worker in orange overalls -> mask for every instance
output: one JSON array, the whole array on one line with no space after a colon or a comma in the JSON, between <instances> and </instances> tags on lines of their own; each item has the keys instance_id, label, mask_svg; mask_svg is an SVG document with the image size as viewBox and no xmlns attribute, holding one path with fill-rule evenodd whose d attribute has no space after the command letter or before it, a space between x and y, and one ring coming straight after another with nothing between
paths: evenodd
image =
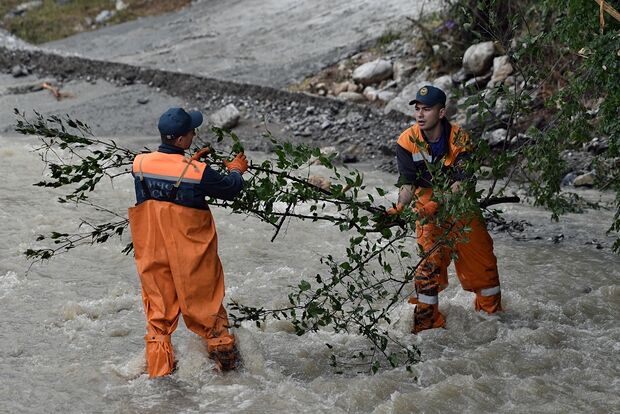
<instances>
[{"instance_id":1,"label":"worker in orange overalls","mask_svg":"<svg viewBox=\"0 0 620 414\"><path fill-rule=\"evenodd\" d=\"M451 260L452 253L456 253L455 266L457 276L464 290L475 292L474 306L477 311L484 311L490 314L502 310L500 285L496 258L493 252L493 244L479 209L466 217L453 217L446 223L438 223L433 219L439 208L438 197L433 197L433 176L438 170L452 178L451 191L459 191L462 181L469 178L462 167L469 156L470 143L468 134L457 125L446 120L446 95L442 90L431 85L421 87L409 105L415 105L415 124L403 132L398 139L396 149L400 188L397 204L386 212L390 215L400 214L413 200L420 219L416 223L417 240L422 249L423 259L414 274L415 293L408 302L416 304L412 332L416 333L427 329L444 327L445 319L438 307L438 293L448 285L447 268ZM464 227L471 229L464 232Z\"/></svg>"},{"instance_id":2,"label":"worker in orange overalls","mask_svg":"<svg viewBox=\"0 0 620 414\"><path fill-rule=\"evenodd\" d=\"M158 127L161 134L161 144L157 151L138 155L132 164L137 203L129 209L129 218L136 263L142 287L142 296L147 323L146 346L147 371L151 378L169 374L174 368L174 354L170 337L176 328L181 313L187 328L204 338L209 356L215 361L217 368L223 371L234 369L238 362L235 338L229 331L227 314L222 304L224 295L224 275L218 252L216 228L205 197L233 200L243 188L242 174L248 169L247 159L242 152L232 160L225 162L229 174L222 175L198 159L208 151L203 149L190 159L183 154L189 149L196 134L195 129L202 124L203 116L199 111L186 112L183 108L170 108L159 119Z\"/></svg>"}]
</instances>

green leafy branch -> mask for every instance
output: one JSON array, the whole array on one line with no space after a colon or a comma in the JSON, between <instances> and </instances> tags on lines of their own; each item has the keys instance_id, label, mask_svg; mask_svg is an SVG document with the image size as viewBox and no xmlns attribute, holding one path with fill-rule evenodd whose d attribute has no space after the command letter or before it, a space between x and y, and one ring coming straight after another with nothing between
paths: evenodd
<instances>
[{"instance_id":1,"label":"green leafy branch","mask_svg":"<svg viewBox=\"0 0 620 414\"><path fill-rule=\"evenodd\" d=\"M271 310L233 303L231 317L238 323L250 320L260 324L268 318L290 319L298 335L323 329L355 333L369 339L371 351L356 353L355 358L366 363L373 372L384 364L392 366L402 363L409 367L419 359L419 352L413 345L404 343L389 332L393 311L413 290L413 275L419 263L411 263L415 221L422 219L411 209L394 220L385 215L385 208L374 204L388 193L382 188L367 189L360 172L337 169L332 158L311 147L278 142L267 133L274 149L274 157L251 166L245 177L245 188L241 196L233 201L210 200L210 204L228 208L237 213L255 217L273 226L275 239L286 220L329 221L343 232L351 233L349 246L341 258L329 254L320 261L327 269L327 274L317 274L313 281L303 280L288 294L290 306ZM125 216L98 205L87 197L104 176L111 180L129 172L129 166L137 153L118 146L115 142L96 139L85 124L66 117L45 117L37 113L32 121L19 112L18 130L25 134L40 136L41 145L37 149L53 174L39 186L67 189L69 193L60 197L59 202L71 201L107 213L112 219L98 223L83 220L79 228L87 230L76 233L54 232L46 236L40 235L36 241L51 240L55 246L28 250L25 254L32 259L44 260L82 245L101 243L123 235L127 224ZM224 170L222 160L243 149L237 135L215 128L212 132L213 144L231 148L219 151L211 144L206 162L214 168ZM445 205L435 219L445 221L449 215L461 213L474 205L468 198L480 194L470 191L446 196ZM313 164L319 165L330 173L328 184L319 187L310 181ZM349 358L332 354L332 363L340 362ZM125 254L131 251L130 243L124 250ZM419 251L420 261L427 254Z\"/></svg>"}]
</instances>

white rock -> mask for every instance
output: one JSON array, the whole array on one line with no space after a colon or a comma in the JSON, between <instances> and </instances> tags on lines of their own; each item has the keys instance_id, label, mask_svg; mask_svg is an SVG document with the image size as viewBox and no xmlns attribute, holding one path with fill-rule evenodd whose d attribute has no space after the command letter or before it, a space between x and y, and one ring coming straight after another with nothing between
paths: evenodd
<instances>
[{"instance_id":1,"label":"white rock","mask_svg":"<svg viewBox=\"0 0 620 414\"><path fill-rule=\"evenodd\" d=\"M355 92L343 92L337 96L340 99L345 100L353 102L365 102L367 98L363 95L359 93Z\"/></svg>"},{"instance_id":2,"label":"white rock","mask_svg":"<svg viewBox=\"0 0 620 414\"><path fill-rule=\"evenodd\" d=\"M504 56L495 57L493 61L493 71L491 79L487 87L493 87L504 81L508 76L512 74L513 68L511 64L507 55L502 55Z\"/></svg>"},{"instance_id":3,"label":"white rock","mask_svg":"<svg viewBox=\"0 0 620 414\"><path fill-rule=\"evenodd\" d=\"M368 101L373 101L377 100L379 91L375 88L371 86L367 86L363 91L363 95L365 96Z\"/></svg>"},{"instance_id":4,"label":"white rock","mask_svg":"<svg viewBox=\"0 0 620 414\"><path fill-rule=\"evenodd\" d=\"M384 109L385 115L391 111L398 111L410 116L414 116L414 106L408 103L415 98L418 91L422 87L430 84L441 88L446 94L447 100L446 104L447 114L448 117L452 117L456 112L456 104L452 101L450 90L434 83L424 80L418 80L406 85L397 96L390 100ZM451 77L448 76L446 79Z\"/></svg>"},{"instance_id":5,"label":"white rock","mask_svg":"<svg viewBox=\"0 0 620 414\"><path fill-rule=\"evenodd\" d=\"M495 47L493 41L488 41L482 43L476 44L469 47L464 54L463 59L463 67L467 72L476 76L482 75L490 69L495 52Z\"/></svg>"},{"instance_id":6,"label":"white rock","mask_svg":"<svg viewBox=\"0 0 620 414\"><path fill-rule=\"evenodd\" d=\"M210 115L209 119L212 124L217 127L227 129L231 129L235 127L238 123L240 118L240 112L233 104L229 104Z\"/></svg>"},{"instance_id":7,"label":"white rock","mask_svg":"<svg viewBox=\"0 0 620 414\"><path fill-rule=\"evenodd\" d=\"M411 62L403 61L396 61L393 66L393 75L394 79L398 82L402 82L406 78L410 77L414 73L417 66Z\"/></svg>"},{"instance_id":8,"label":"white rock","mask_svg":"<svg viewBox=\"0 0 620 414\"><path fill-rule=\"evenodd\" d=\"M431 83L441 89L447 94L451 91L453 87L453 83L452 78L450 75L445 75L435 79L435 80Z\"/></svg>"},{"instance_id":9,"label":"white rock","mask_svg":"<svg viewBox=\"0 0 620 414\"><path fill-rule=\"evenodd\" d=\"M378 59L377 60L363 64L355 69L352 75L354 81L363 85L368 85L382 81L392 76L393 70L392 65L388 60Z\"/></svg>"},{"instance_id":10,"label":"white rock","mask_svg":"<svg viewBox=\"0 0 620 414\"><path fill-rule=\"evenodd\" d=\"M121 11L127 8L128 6L122 1L124 0L116 0L115 7L117 11Z\"/></svg>"},{"instance_id":11,"label":"white rock","mask_svg":"<svg viewBox=\"0 0 620 414\"><path fill-rule=\"evenodd\" d=\"M338 151L336 147L334 146L328 146L320 148L320 151L322 155L327 156L334 154L337 155L338 153Z\"/></svg>"},{"instance_id":12,"label":"white rock","mask_svg":"<svg viewBox=\"0 0 620 414\"><path fill-rule=\"evenodd\" d=\"M377 94L377 99L380 101L384 102L388 102L392 100L397 96L396 92L392 91L379 91Z\"/></svg>"},{"instance_id":13,"label":"white rock","mask_svg":"<svg viewBox=\"0 0 620 414\"><path fill-rule=\"evenodd\" d=\"M114 14L112 11L108 10L103 10L95 17L95 21L97 24L101 24L112 18Z\"/></svg>"},{"instance_id":14,"label":"white rock","mask_svg":"<svg viewBox=\"0 0 620 414\"><path fill-rule=\"evenodd\" d=\"M488 131L483 134L481 138L488 142L491 147L499 145L503 143L506 138L507 130L502 128L492 131Z\"/></svg>"},{"instance_id":15,"label":"white rock","mask_svg":"<svg viewBox=\"0 0 620 414\"><path fill-rule=\"evenodd\" d=\"M592 172L588 172L588 173L580 175L576 177L575 178L573 184L575 187L580 186L593 186L595 181L595 174Z\"/></svg>"},{"instance_id":16,"label":"white rock","mask_svg":"<svg viewBox=\"0 0 620 414\"><path fill-rule=\"evenodd\" d=\"M343 82L337 83L332 86L332 92L334 96L336 96L343 92L348 91L349 83L351 82L347 81Z\"/></svg>"},{"instance_id":17,"label":"white rock","mask_svg":"<svg viewBox=\"0 0 620 414\"><path fill-rule=\"evenodd\" d=\"M384 113L388 113L392 111L398 111L410 116L414 116L414 107L408 103L414 99L418 90L422 87L431 83L427 81L420 81L416 82L414 81L403 88L403 90L393 99L388 103L384 109Z\"/></svg>"}]
</instances>

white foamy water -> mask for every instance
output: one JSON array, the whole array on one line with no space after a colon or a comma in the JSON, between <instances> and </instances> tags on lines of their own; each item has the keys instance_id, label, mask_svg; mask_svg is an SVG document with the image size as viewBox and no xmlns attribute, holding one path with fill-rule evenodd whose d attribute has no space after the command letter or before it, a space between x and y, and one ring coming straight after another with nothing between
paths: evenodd
<instances>
[{"instance_id":1,"label":"white foamy water","mask_svg":"<svg viewBox=\"0 0 620 414\"><path fill-rule=\"evenodd\" d=\"M0 413L93 412L116 413L285 413L374 413L449 412L498 413L617 412L620 402L618 354L620 350L620 260L606 248L599 250L586 242L596 239L610 246L604 233L613 214L608 211L585 215L570 215L557 224L550 224L546 212L522 205L503 205L509 219L528 220L540 227L541 240L519 243L505 234L493 235L501 273L505 313L487 318L472 311L472 294L462 291L452 273L449 288L440 295L440 307L447 317L447 329L428 331L416 336L408 334L413 308L404 302L393 311L392 334L421 349L423 360L410 374L403 368L381 370L376 376L351 370L340 376L329 365L326 341L342 352L358 350L367 345L360 336L319 332L298 338L287 321L271 321L261 328L249 323L236 330L245 367L227 375L215 374L200 341L181 324L173 337L179 367L171 377L150 381L144 372L144 318L133 260L119 253L129 238L75 250L43 264L30 265L21 252L35 244L36 235L54 230L73 231L82 219L96 219L101 213L54 202L58 192L31 186L45 171L37 155L29 151L36 139L0 137L0 187L2 234L0 238L0 371ZM218 227L228 298L268 308L287 304L288 287L325 270L317 260L324 253L343 253L349 239L328 224L291 222L274 243L270 243L272 230L262 223L215 208L214 213ZM120 213L134 202L131 177L123 177L98 189L95 197ZM386 173L365 171L367 183L393 189L394 177ZM564 233L565 241L554 245L545 236ZM395 188L388 197L396 199Z\"/></svg>"}]
</instances>

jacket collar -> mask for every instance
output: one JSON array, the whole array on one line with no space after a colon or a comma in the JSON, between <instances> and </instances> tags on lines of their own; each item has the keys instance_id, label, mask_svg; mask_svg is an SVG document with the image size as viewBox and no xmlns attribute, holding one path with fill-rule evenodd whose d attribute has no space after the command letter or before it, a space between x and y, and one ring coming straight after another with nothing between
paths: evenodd
<instances>
[{"instance_id":1,"label":"jacket collar","mask_svg":"<svg viewBox=\"0 0 620 414\"><path fill-rule=\"evenodd\" d=\"M163 143L158 147L158 152L160 152L168 154L177 154L184 155L185 151L181 148L177 147L173 145Z\"/></svg>"}]
</instances>

